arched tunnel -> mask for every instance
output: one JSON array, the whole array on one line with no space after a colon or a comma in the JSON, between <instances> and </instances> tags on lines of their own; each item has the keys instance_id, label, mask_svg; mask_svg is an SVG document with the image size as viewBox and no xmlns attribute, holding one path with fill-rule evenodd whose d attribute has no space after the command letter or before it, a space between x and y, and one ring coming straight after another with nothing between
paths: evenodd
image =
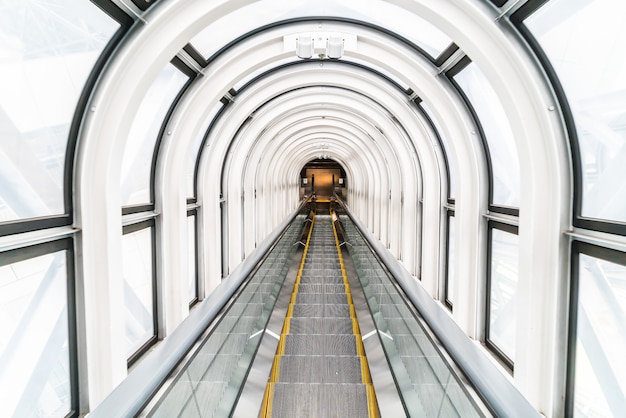
<instances>
[{"instance_id":1,"label":"arched tunnel","mask_svg":"<svg viewBox=\"0 0 626 418\"><path fill-rule=\"evenodd\" d=\"M316 1L244 0L8 0L0 4L0 406L0 416L547 416L620 416L626 406L626 367L621 357L626 347L626 202L624 184L626 6L619 0L320 0ZM350 360L328 338L347 323ZM344 325L332 314L340 305L348 311ZM304 320L294 312L320 311Z\"/></svg>"}]
</instances>

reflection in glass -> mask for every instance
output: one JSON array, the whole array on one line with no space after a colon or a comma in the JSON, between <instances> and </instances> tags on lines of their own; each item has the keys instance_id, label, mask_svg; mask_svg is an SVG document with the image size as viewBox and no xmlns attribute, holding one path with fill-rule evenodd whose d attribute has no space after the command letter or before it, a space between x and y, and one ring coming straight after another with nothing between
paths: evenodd
<instances>
[{"instance_id":1,"label":"reflection in glass","mask_svg":"<svg viewBox=\"0 0 626 418\"><path fill-rule=\"evenodd\" d=\"M122 205L146 204L151 203L151 176L153 159L160 129L164 122L167 113L177 95L189 78L172 65L168 64L160 73L151 85L138 110L130 130L122 164L121 183L121 199Z\"/></svg>"},{"instance_id":2,"label":"reflection in glass","mask_svg":"<svg viewBox=\"0 0 626 418\"><path fill-rule=\"evenodd\" d=\"M49 0L43 1L5 0L0 3L0 188L2 195L0 206L0 222L65 213L64 200L64 165L70 126L82 88L95 62L110 38L120 26L90 2L82 0Z\"/></svg>"},{"instance_id":3,"label":"reflection in glass","mask_svg":"<svg viewBox=\"0 0 626 418\"><path fill-rule=\"evenodd\" d=\"M427 332L410 309L394 284L350 219L344 218L342 222L345 229L346 236L351 244L348 248L356 269L357 274L374 321L397 387L410 416L439 417L482 417L481 408L460 382Z\"/></svg>"},{"instance_id":4,"label":"reflection in glass","mask_svg":"<svg viewBox=\"0 0 626 418\"><path fill-rule=\"evenodd\" d=\"M574 399L575 417L623 416L624 397L626 393L626 363L623 358L626 351L626 267L586 255L579 254L579 293L576 336L575 390Z\"/></svg>"},{"instance_id":5,"label":"reflection in glass","mask_svg":"<svg viewBox=\"0 0 626 418\"><path fill-rule=\"evenodd\" d=\"M155 291L154 286L152 228L147 228L123 235L123 264L126 346L127 357L131 357L135 353L147 342L155 336L156 331L154 327L154 297Z\"/></svg>"},{"instance_id":6,"label":"reflection in glass","mask_svg":"<svg viewBox=\"0 0 626 418\"><path fill-rule=\"evenodd\" d=\"M558 75L573 115L577 132L582 174L582 216L603 219L626 222L626 183L623 179L626 160L626 49L626 2L619 0L600 0L580 2L557 0L548 3L524 22L540 44Z\"/></svg>"},{"instance_id":7,"label":"reflection in glass","mask_svg":"<svg viewBox=\"0 0 626 418\"><path fill-rule=\"evenodd\" d=\"M511 361L515 361L516 327L516 295L518 279L518 235L493 228L491 232L491 259L489 283L489 318L488 339L502 351Z\"/></svg>"},{"instance_id":8,"label":"reflection in glass","mask_svg":"<svg viewBox=\"0 0 626 418\"><path fill-rule=\"evenodd\" d=\"M482 72L475 63L471 63L454 78L468 98L477 114L480 123L483 129L489 152L493 183L492 202L495 205L511 207L519 207L520 179L518 156L512 131L502 107L502 105L493 88Z\"/></svg>"},{"instance_id":9,"label":"reflection in glass","mask_svg":"<svg viewBox=\"0 0 626 418\"><path fill-rule=\"evenodd\" d=\"M448 243L447 264L446 287L445 285L446 295L446 300L452 304L454 303L454 294L455 272L454 268L455 258L455 242L454 238L455 230L455 216L448 216Z\"/></svg>"},{"instance_id":10,"label":"reflection in glass","mask_svg":"<svg viewBox=\"0 0 626 418\"><path fill-rule=\"evenodd\" d=\"M196 228L196 215L187 216L188 253L188 266L189 272L187 282L187 289L188 299L190 303L194 301L198 298L197 275L197 271Z\"/></svg>"},{"instance_id":11,"label":"reflection in glass","mask_svg":"<svg viewBox=\"0 0 626 418\"><path fill-rule=\"evenodd\" d=\"M238 295L215 327L199 346L166 391L142 416L170 418L178 416L191 417L218 417L231 416L261 340L262 332L266 326L287 273L296 248L293 243L297 241L306 215L299 215L278 241Z\"/></svg>"},{"instance_id":12,"label":"reflection in glass","mask_svg":"<svg viewBox=\"0 0 626 418\"><path fill-rule=\"evenodd\" d=\"M30 411L30 416L65 416L72 409L69 355L66 252L61 251L29 259L0 267L0 417L25 416L25 411Z\"/></svg>"},{"instance_id":13,"label":"reflection in glass","mask_svg":"<svg viewBox=\"0 0 626 418\"><path fill-rule=\"evenodd\" d=\"M442 128L438 120L430 108L425 102L421 102L420 105L427 114L433 123L436 130L441 140L446 159L449 172L448 197L454 199L456 195L455 176L456 168L452 156L451 145Z\"/></svg>"}]
</instances>

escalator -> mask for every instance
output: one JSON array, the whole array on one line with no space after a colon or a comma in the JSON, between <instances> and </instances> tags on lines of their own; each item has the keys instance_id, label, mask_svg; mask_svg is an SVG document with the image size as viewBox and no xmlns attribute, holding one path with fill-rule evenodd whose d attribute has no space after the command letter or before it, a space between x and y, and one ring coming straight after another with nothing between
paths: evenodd
<instances>
[{"instance_id":1,"label":"escalator","mask_svg":"<svg viewBox=\"0 0 626 418\"><path fill-rule=\"evenodd\" d=\"M349 218L338 222L336 212L318 209L307 216L299 214L237 292L152 398L136 416L161 417L224 417L228 416L293 417L309 417L447 416L469 417L490 415L489 411L466 383L442 350Z\"/></svg>"},{"instance_id":2,"label":"escalator","mask_svg":"<svg viewBox=\"0 0 626 418\"><path fill-rule=\"evenodd\" d=\"M314 218L297 277L267 389L261 416L265 417L330 416L378 417L376 401L353 304L349 285L334 226L329 215L319 215Z\"/></svg>"}]
</instances>

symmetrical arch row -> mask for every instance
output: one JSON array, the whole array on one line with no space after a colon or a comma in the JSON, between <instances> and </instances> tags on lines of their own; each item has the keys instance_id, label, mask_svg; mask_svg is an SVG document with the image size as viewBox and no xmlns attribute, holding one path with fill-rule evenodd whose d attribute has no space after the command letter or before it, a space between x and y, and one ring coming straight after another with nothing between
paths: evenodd
<instances>
[{"instance_id":1,"label":"symmetrical arch row","mask_svg":"<svg viewBox=\"0 0 626 418\"><path fill-rule=\"evenodd\" d=\"M122 25L114 48L108 48L79 105L67 165L64 191L73 207L50 222L39 219L12 224L0 238L1 264L14 263L14 250L64 240L60 250L69 261L76 290L68 300L76 314L74 372L82 391L74 384L73 403L85 411L107 396L153 343L171 334L190 312L190 299L202 300L249 255L299 203L301 168L321 155L339 162L347 174L347 205L442 307L442 315L450 315L468 337L487 344L486 355L503 362L502 370L538 411L556 417L564 411L563 397L573 378L565 359L574 357L575 310L580 263L599 246L623 255L624 241L606 222L596 229L607 235L572 227L581 211L573 207L572 193L582 193L574 182L578 161L571 159L569 110L551 69L537 64L543 58L521 34L524 20L541 2L518 2L502 9L485 1L431 2L427 0L371 2L371 10L393 14L396 26L383 27L379 18L361 11L356 3L322 1L305 11L296 4L221 1L160 1L144 11L127 2L95 1ZM470 63L484 78L502 118L495 123L510 129L512 176L519 176L519 206L504 207L492 199L499 156L493 148L495 139L477 101L463 83L479 82L467 75ZM128 155L145 152L151 188L144 204L131 207L121 198ZM322 38L329 33L341 33L346 40L342 59L298 59L294 47L298 33ZM147 151L136 145L137 121L150 99L167 104L161 127ZM129 303L129 295L137 298L137 312L149 314L148 336L129 357L130 324L120 302ZM150 279L143 307L137 289L129 291L129 246L135 245ZM512 325L499 335L492 323L497 312ZM412 36L412 24L434 40L432 45ZM171 97L153 89L158 80L167 80ZM223 41L205 34L219 29L232 37ZM136 14L134 26L115 4ZM187 187L190 171L194 171L194 192ZM600 251L599 259L619 259ZM504 300L493 296L504 289ZM499 288L501 278L512 279Z\"/></svg>"}]
</instances>

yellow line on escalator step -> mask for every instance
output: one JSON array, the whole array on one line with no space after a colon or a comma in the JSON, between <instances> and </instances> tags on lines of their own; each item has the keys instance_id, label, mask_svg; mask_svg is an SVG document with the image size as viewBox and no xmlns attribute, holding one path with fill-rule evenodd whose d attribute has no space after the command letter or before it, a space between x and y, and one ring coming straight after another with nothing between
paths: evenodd
<instances>
[{"instance_id":1,"label":"yellow line on escalator step","mask_svg":"<svg viewBox=\"0 0 626 418\"><path fill-rule=\"evenodd\" d=\"M274 383L279 382L280 366L280 360L285 351L286 337L289 334L291 318L293 317L293 311L295 304L300 282L306 259L313 229L315 222L315 216L313 216L311 225L307 237L295 282L282 330L283 330L280 337L276 354L274 358L269 380L267 384L260 416L263 417L271 417L272 411L272 405L274 394Z\"/></svg>"},{"instance_id":2,"label":"yellow line on escalator step","mask_svg":"<svg viewBox=\"0 0 626 418\"><path fill-rule=\"evenodd\" d=\"M353 322L353 333L355 336L356 352L360 359L362 383L366 384L366 388L368 407L368 418L378 418L378 408L374 388L371 382L371 378L361 336L355 309L352 298L351 290L348 279L335 225L332 221L335 218L331 212L331 220L336 248L339 260L348 303L350 311L350 316Z\"/></svg>"}]
</instances>

